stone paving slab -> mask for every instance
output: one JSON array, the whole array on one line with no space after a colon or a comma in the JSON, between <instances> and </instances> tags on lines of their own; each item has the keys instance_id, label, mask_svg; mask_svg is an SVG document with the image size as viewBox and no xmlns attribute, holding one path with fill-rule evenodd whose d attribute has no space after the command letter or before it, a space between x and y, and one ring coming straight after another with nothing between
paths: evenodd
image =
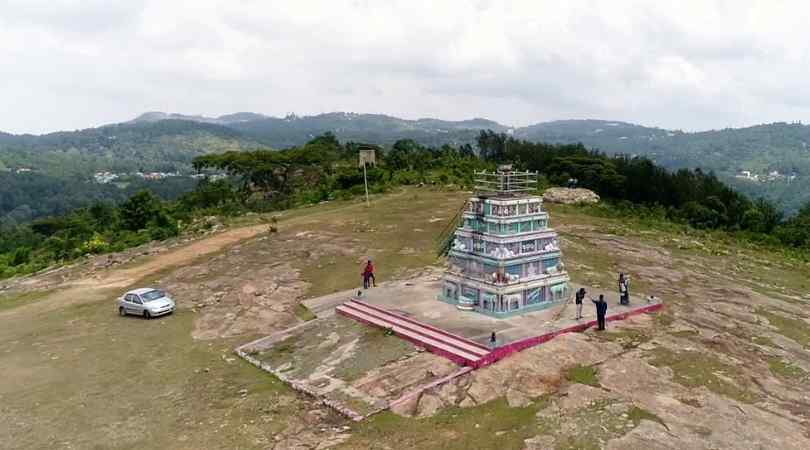
<instances>
[{"instance_id":1,"label":"stone paving slab","mask_svg":"<svg viewBox=\"0 0 810 450\"><path fill-rule=\"evenodd\" d=\"M353 420L359 420L388 408L390 402L411 391L418 391L420 387L445 378L459 370L457 365L443 358L426 352L395 336L388 336L383 331L340 316L332 314L243 345L235 350L238 354L261 369L273 374L296 390L309 394Z\"/></svg>"}]
</instances>

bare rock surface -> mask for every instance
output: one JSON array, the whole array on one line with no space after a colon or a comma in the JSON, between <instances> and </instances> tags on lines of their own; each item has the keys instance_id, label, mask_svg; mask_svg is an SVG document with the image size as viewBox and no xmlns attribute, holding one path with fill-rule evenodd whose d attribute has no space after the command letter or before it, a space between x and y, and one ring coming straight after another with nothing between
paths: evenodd
<instances>
[{"instance_id":1,"label":"bare rock surface","mask_svg":"<svg viewBox=\"0 0 810 450\"><path fill-rule=\"evenodd\" d=\"M447 406L474 407L505 396L509 407L538 407L536 418L541 433L525 441L525 448L586 447L618 449L810 448L810 398L803 384L810 381L810 333L806 332L807 304L800 291L783 286L763 273L780 274L793 268L765 269L756 259L730 258L709 245L690 243L702 256L682 252L683 243L669 243L665 246L606 233L586 226L562 224L559 228L570 243L569 262L588 275L589 255L603 251L624 261L621 267L638 283L633 288L667 298L665 309L657 314L609 324L608 331L565 335L460 378L420 398L427 403L421 414L435 410L437 397ZM576 366L595 368L594 380L579 379L569 371Z\"/></svg>"}]
</instances>

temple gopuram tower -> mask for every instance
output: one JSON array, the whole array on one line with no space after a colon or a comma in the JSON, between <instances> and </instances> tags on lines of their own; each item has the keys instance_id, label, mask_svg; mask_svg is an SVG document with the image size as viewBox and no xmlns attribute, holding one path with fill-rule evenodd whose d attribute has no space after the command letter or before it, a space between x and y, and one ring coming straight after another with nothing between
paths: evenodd
<instances>
[{"instance_id":1,"label":"temple gopuram tower","mask_svg":"<svg viewBox=\"0 0 810 450\"><path fill-rule=\"evenodd\" d=\"M455 238L449 253L449 268L444 277L440 300L456 305L461 310L474 311L494 317L505 317L542 309L566 300L569 294L568 275L562 263L558 235L549 225L549 215L542 208L542 198L530 193L536 190L537 173L513 171L511 166L500 166L497 172L475 172L475 195L469 199L463 213L463 223L455 230Z\"/></svg>"}]
</instances>

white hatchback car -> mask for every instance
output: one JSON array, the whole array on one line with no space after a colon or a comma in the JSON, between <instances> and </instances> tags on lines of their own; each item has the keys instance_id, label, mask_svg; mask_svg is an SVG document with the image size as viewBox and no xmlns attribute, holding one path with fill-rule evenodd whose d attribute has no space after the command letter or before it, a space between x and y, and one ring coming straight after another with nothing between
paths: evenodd
<instances>
[{"instance_id":1,"label":"white hatchback car","mask_svg":"<svg viewBox=\"0 0 810 450\"><path fill-rule=\"evenodd\" d=\"M122 317L128 314L139 315L147 319L167 314L174 312L176 306L174 301L164 291L152 288L140 288L128 292L118 299L119 313Z\"/></svg>"}]
</instances>

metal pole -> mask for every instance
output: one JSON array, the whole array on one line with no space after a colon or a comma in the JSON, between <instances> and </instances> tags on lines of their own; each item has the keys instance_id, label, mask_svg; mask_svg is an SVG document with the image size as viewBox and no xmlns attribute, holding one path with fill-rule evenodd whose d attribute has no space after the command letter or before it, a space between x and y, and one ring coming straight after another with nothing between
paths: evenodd
<instances>
[{"instance_id":1,"label":"metal pole","mask_svg":"<svg viewBox=\"0 0 810 450\"><path fill-rule=\"evenodd\" d=\"M367 179L366 170L366 163L365 161L363 162L364 176L365 191L367 207L370 207L369 196Z\"/></svg>"}]
</instances>

